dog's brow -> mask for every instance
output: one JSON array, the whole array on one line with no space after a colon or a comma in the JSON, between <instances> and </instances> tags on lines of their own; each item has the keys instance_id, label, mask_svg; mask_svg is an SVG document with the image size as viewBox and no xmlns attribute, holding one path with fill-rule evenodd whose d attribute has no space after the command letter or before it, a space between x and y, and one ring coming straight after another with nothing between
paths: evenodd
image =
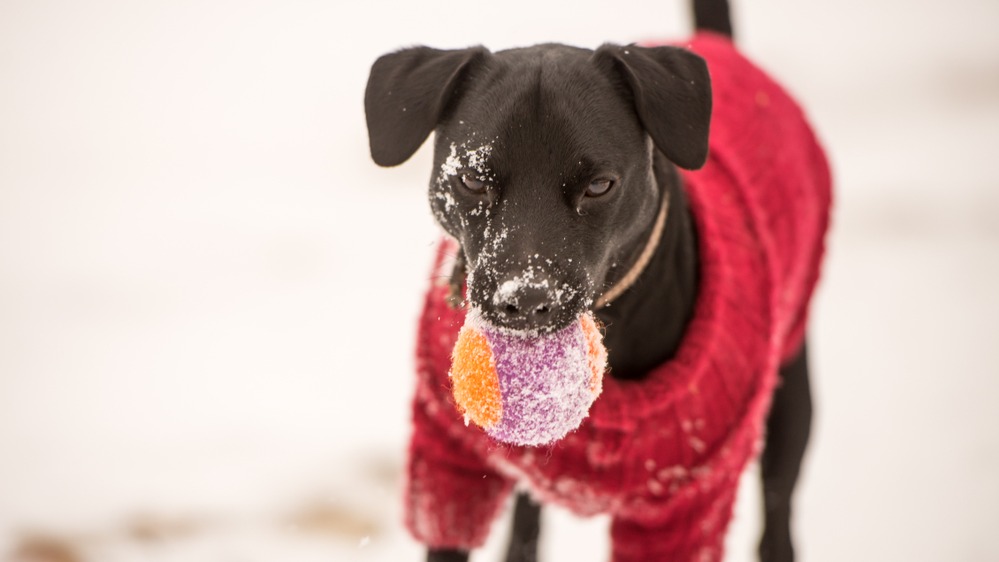
<instances>
[{"instance_id":1,"label":"dog's brow","mask_svg":"<svg viewBox=\"0 0 999 562\"><path fill-rule=\"evenodd\" d=\"M456 175L461 168L467 167L472 169L481 174L488 174L489 170L487 164L489 157L492 153L493 149L492 143L487 142L471 148L469 147L470 143L466 141L459 145L452 142L450 145L450 152L441 165L441 173L446 176L451 176Z\"/></svg>"}]
</instances>

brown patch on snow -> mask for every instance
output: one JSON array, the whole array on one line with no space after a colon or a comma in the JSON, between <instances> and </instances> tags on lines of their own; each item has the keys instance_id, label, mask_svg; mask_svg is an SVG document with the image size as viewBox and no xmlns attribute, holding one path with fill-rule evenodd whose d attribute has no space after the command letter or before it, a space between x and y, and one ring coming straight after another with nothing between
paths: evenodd
<instances>
[{"instance_id":1,"label":"brown patch on snow","mask_svg":"<svg viewBox=\"0 0 999 562\"><path fill-rule=\"evenodd\" d=\"M377 534L381 531L380 525L374 520L363 515L341 507L324 503L315 503L306 506L290 517L288 521L289 525L297 530L323 535L354 540L363 540Z\"/></svg>"},{"instance_id":2,"label":"brown patch on snow","mask_svg":"<svg viewBox=\"0 0 999 562\"><path fill-rule=\"evenodd\" d=\"M124 525L123 533L127 538L140 542L153 542L174 539L186 538L203 530L210 525L207 521L192 517L170 517L146 513L133 515Z\"/></svg>"},{"instance_id":3,"label":"brown patch on snow","mask_svg":"<svg viewBox=\"0 0 999 562\"><path fill-rule=\"evenodd\" d=\"M19 541L12 552L8 562L83 562L84 558L80 554L77 547L70 540L54 536L37 534L28 534Z\"/></svg>"}]
</instances>

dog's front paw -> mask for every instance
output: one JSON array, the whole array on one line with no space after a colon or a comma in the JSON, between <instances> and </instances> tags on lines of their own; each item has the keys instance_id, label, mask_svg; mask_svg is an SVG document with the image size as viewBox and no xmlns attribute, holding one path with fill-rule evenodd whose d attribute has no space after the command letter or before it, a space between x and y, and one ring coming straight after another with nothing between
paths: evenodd
<instances>
[{"instance_id":1,"label":"dog's front paw","mask_svg":"<svg viewBox=\"0 0 999 562\"><path fill-rule=\"evenodd\" d=\"M758 549L760 562L794 562L795 558L794 551L789 532L773 532L768 528L764 533Z\"/></svg>"}]
</instances>

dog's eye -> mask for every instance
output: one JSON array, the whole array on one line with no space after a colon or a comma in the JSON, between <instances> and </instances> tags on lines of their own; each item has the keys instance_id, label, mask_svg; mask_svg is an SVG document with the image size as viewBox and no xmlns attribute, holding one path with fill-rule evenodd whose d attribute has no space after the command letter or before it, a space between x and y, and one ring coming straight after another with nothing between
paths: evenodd
<instances>
[{"instance_id":1,"label":"dog's eye","mask_svg":"<svg viewBox=\"0 0 999 562\"><path fill-rule=\"evenodd\" d=\"M468 173L463 173L461 176L461 181L465 188L475 193L481 193L485 191L486 185L484 181Z\"/></svg>"},{"instance_id":2,"label":"dog's eye","mask_svg":"<svg viewBox=\"0 0 999 562\"><path fill-rule=\"evenodd\" d=\"M592 181L587 188L586 192L586 196L593 197L598 197L603 195L610 191L614 184L613 179L601 178Z\"/></svg>"}]
</instances>

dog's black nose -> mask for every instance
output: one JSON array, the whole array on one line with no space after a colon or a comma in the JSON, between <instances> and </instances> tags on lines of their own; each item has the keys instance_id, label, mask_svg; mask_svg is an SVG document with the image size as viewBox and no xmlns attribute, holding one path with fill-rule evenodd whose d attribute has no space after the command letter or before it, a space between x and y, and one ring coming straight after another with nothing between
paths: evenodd
<instances>
[{"instance_id":1,"label":"dog's black nose","mask_svg":"<svg viewBox=\"0 0 999 562\"><path fill-rule=\"evenodd\" d=\"M509 279L499 284L493 299L494 308L497 318L505 327L516 330L533 330L546 328L551 324L557 308L557 304L550 281L546 276L535 275L528 279L521 277Z\"/></svg>"}]
</instances>

